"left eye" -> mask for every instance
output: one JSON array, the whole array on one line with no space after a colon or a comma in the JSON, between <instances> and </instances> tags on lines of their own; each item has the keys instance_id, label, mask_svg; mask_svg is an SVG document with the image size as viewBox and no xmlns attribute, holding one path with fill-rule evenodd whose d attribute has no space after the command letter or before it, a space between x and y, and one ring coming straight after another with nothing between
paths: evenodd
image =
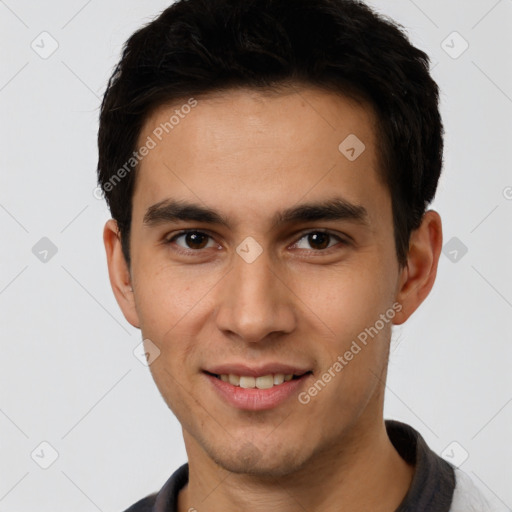
<instances>
[{"instance_id":1,"label":"left eye","mask_svg":"<svg viewBox=\"0 0 512 512\"><path fill-rule=\"evenodd\" d=\"M329 248L338 243L344 241L339 237L330 233L319 231L314 232L310 232L301 237L301 239L293 246L302 249L311 249L312 246L314 250L321 250ZM303 241L310 245L310 247L304 247ZM331 244L330 242L336 242Z\"/></svg>"}]
</instances>

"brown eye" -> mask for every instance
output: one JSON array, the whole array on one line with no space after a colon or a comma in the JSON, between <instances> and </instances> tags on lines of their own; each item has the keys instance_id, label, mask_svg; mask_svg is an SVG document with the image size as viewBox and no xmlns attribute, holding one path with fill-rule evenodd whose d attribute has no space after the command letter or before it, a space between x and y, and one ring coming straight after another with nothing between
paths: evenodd
<instances>
[{"instance_id":1,"label":"brown eye","mask_svg":"<svg viewBox=\"0 0 512 512\"><path fill-rule=\"evenodd\" d=\"M308 235L308 243L315 249L324 249L329 246L330 236L329 234L319 232L321 233L312 233Z\"/></svg>"},{"instance_id":2,"label":"brown eye","mask_svg":"<svg viewBox=\"0 0 512 512\"><path fill-rule=\"evenodd\" d=\"M344 241L339 237L333 234L327 232L319 231L313 231L303 235L299 241L295 245L297 248L302 249L320 251L331 247L341 242L343 244Z\"/></svg>"},{"instance_id":3,"label":"brown eye","mask_svg":"<svg viewBox=\"0 0 512 512\"><path fill-rule=\"evenodd\" d=\"M198 250L206 248L211 238L208 234L198 231L187 231L179 234L169 240L168 243L176 242L177 245L185 249L194 250Z\"/></svg>"},{"instance_id":4,"label":"brown eye","mask_svg":"<svg viewBox=\"0 0 512 512\"><path fill-rule=\"evenodd\" d=\"M195 249L199 249L204 248L207 244L208 240L208 236L202 233L192 232L194 233L186 233L185 238L186 243L190 248Z\"/></svg>"}]
</instances>

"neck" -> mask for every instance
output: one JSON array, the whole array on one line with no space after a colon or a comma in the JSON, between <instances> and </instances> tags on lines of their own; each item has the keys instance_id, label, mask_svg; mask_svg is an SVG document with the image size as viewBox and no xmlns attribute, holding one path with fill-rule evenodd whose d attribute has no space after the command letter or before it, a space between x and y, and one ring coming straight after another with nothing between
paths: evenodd
<instances>
[{"instance_id":1,"label":"neck","mask_svg":"<svg viewBox=\"0 0 512 512\"><path fill-rule=\"evenodd\" d=\"M394 512L404 498L411 484L414 469L401 458L389 439L382 419L371 428L362 430L366 433L361 436L359 427L343 437L338 446L330 446L328 452L319 453L299 470L279 478L267 479L244 474L235 474L220 468L197 446L187 448L189 463L189 483L180 493L178 499L178 512L193 510L215 512L232 512L243 510L254 512L272 511L291 512L300 509L309 510L362 512L370 509L374 512Z\"/></svg>"}]
</instances>

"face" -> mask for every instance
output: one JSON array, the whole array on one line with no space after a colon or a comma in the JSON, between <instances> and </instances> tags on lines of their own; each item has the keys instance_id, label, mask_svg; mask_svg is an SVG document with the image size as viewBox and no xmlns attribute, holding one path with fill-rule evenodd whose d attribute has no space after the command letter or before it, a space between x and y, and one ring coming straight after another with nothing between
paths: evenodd
<instances>
[{"instance_id":1,"label":"face","mask_svg":"<svg viewBox=\"0 0 512 512\"><path fill-rule=\"evenodd\" d=\"M390 193L379 176L373 113L366 107L340 96L310 87L287 92L267 94L241 89L202 98L190 109L177 105L161 107L148 118L139 138L139 148L151 138L157 143L140 162L134 194L130 246L131 254L130 283L134 292L120 304L127 319L149 340L148 351L161 351L149 368L163 397L182 425L187 451L234 472L276 476L290 474L337 447L340 441L369 435L382 422L382 396L392 324L400 317L399 293L405 276L398 264L395 250ZM162 135L158 129L179 109L179 122ZM282 382L281 374L295 377L267 389L274 382ZM350 135L350 144L339 146Z\"/></svg>"}]
</instances>

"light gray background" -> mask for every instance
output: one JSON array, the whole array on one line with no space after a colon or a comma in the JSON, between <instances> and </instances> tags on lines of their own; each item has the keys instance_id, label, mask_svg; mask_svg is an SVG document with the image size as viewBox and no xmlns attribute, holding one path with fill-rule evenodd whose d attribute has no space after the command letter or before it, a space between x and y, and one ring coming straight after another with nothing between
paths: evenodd
<instances>
[{"instance_id":1,"label":"light gray background","mask_svg":"<svg viewBox=\"0 0 512 512\"><path fill-rule=\"evenodd\" d=\"M186 458L179 425L160 397L146 367L132 354L141 334L124 320L109 286L101 230L109 216L105 202L94 197L98 108L106 83L126 38L169 4L165 1L108 0L30 2L26 0L0 0L0 106L1 110L0 193L0 319L2 351L0 361L0 511L119 511L157 489ZM405 421L419 430L433 449L459 462L468 456L461 466L490 497L512 507L511 467L512 383L511 373L512 253L512 175L510 171L512 96L512 0L453 1L389 0L370 3L405 26L413 42L432 56L433 75L442 89L442 113L446 131L445 167L434 206L443 216L445 243L456 238L441 257L438 279L431 295L406 325L394 331L385 416ZM57 253L42 263L31 249L45 236L57 246ZM40 53L51 51L55 39L59 48L45 60L31 48L32 41ZM463 44L456 30L470 47L455 59ZM46 470L39 466L51 463L54 449L59 456ZM463 256L461 243L469 249Z\"/></svg>"}]
</instances>

